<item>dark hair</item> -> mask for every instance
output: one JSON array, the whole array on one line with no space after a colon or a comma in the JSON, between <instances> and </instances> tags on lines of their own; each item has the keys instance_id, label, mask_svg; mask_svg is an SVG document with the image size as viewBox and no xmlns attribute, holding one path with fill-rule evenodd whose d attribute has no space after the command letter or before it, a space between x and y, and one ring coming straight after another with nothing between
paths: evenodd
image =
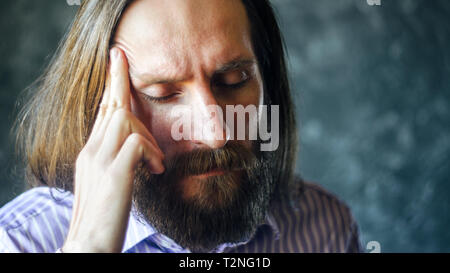
<instances>
[{"instance_id":1,"label":"dark hair","mask_svg":"<svg viewBox=\"0 0 450 273\"><path fill-rule=\"evenodd\" d=\"M277 181L276 198L289 198L291 194L297 194L302 183L294 180L294 170L297 152L297 128L295 118L294 106L292 101L287 69L285 58L285 45L276 17L273 7L268 0L242 0L248 16L250 24L253 48L259 64L265 90L265 104L270 105L279 105L280 109L280 141L278 150L275 153L273 170L275 170L273 179Z\"/></svg>"}]
</instances>

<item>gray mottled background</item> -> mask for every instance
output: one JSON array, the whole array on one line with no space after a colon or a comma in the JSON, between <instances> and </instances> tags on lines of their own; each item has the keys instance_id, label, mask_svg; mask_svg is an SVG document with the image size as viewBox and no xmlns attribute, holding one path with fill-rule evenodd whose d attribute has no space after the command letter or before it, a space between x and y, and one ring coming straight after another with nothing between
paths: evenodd
<instances>
[{"instance_id":1,"label":"gray mottled background","mask_svg":"<svg viewBox=\"0 0 450 273\"><path fill-rule=\"evenodd\" d=\"M450 204L449 200L450 154L450 0L381 0L381 6L369 6L365 0L274 0L288 47L291 76L300 125L301 147L297 169L306 179L320 183L348 203L360 225L362 243L379 241L382 252L450 252ZM16 179L12 143L9 130L14 119L14 104L19 93L39 75L54 51L76 10L63 0L44 1L2 0L0 4L0 97L1 110L0 159L0 205L4 204L23 190L23 182Z\"/></svg>"}]
</instances>

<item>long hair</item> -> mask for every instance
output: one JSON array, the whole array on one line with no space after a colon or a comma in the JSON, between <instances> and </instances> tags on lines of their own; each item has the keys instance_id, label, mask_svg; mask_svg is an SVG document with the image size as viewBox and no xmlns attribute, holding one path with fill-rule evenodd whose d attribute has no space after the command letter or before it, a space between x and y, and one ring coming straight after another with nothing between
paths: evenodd
<instances>
[{"instance_id":1,"label":"long hair","mask_svg":"<svg viewBox=\"0 0 450 273\"><path fill-rule=\"evenodd\" d=\"M131 1L127 0L104 1L84 0L80 7L70 29L61 42L55 55L44 73L30 90L28 101L21 110L15 125L15 131L19 155L23 157L26 168L26 181L30 187L42 185L73 191L73 182L75 161L86 142L92 128L103 92L106 78L109 50L115 30L123 12ZM274 156L275 172L273 176L277 183L278 198L285 194L293 180L293 170L295 162L297 142L295 118L287 74L283 41L273 9L267 0L242 0L249 18L253 46L260 68L265 90L265 104L280 105L280 140L279 147Z\"/></svg>"}]
</instances>

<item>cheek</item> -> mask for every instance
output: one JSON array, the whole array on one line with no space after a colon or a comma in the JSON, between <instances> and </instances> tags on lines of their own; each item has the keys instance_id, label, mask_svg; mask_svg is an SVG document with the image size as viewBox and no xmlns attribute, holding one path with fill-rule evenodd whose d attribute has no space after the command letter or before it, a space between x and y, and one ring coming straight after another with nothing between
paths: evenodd
<instances>
[{"instance_id":1,"label":"cheek","mask_svg":"<svg viewBox=\"0 0 450 273\"><path fill-rule=\"evenodd\" d=\"M262 83L256 78L249 83L242 92L237 93L234 97L222 105L222 108L225 109L226 105L241 105L245 108L249 105L255 105L258 112L258 118L260 115L258 106L263 103L263 92ZM245 114L245 125L238 124L237 114L235 114L233 123L234 131L233 139L243 143L243 144L248 146L248 148L251 148L251 143L254 142L250 138L249 130L250 126L254 126L254 123L250 123L248 114ZM238 134L237 136L239 130L245 130L245 141L238 140ZM227 115L224 113L224 117Z\"/></svg>"},{"instance_id":2,"label":"cheek","mask_svg":"<svg viewBox=\"0 0 450 273\"><path fill-rule=\"evenodd\" d=\"M257 106L263 103L263 91L260 83L258 79L252 79L248 84L243 90L236 91L236 93L232 96L223 100L219 100L220 105L225 109L225 105L243 105L244 107L248 105L253 105Z\"/></svg>"},{"instance_id":3,"label":"cheek","mask_svg":"<svg viewBox=\"0 0 450 273\"><path fill-rule=\"evenodd\" d=\"M262 83L257 79L256 79L252 82L251 86L252 90L250 97L249 95L249 99L248 104L252 104L258 106L263 103L263 92Z\"/></svg>"},{"instance_id":4,"label":"cheek","mask_svg":"<svg viewBox=\"0 0 450 273\"><path fill-rule=\"evenodd\" d=\"M248 105L255 105L257 106L263 103L263 96L264 98L263 89L263 85L259 70L256 73L256 74L252 80L249 83L247 92L243 92L242 102L239 104Z\"/></svg>"},{"instance_id":5,"label":"cheek","mask_svg":"<svg viewBox=\"0 0 450 273\"><path fill-rule=\"evenodd\" d=\"M156 140L161 150L167 155L171 154L169 147L173 146L174 142L171 136L171 126L172 122L168 113L167 109L160 109L160 107L151 106L146 102L138 98L133 97L132 102L132 113L141 121Z\"/></svg>"}]
</instances>

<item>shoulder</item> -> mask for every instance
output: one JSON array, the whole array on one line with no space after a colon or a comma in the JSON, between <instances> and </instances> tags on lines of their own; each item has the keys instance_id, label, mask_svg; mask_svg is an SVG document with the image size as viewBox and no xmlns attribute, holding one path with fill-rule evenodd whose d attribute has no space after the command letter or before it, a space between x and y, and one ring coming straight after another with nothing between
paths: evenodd
<instances>
[{"instance_id":1,"label":"shoulder","mask_svg":"<svg viewBox=\"0 0 450 273\"><path fill-rule=\"evenodd\" d=\"M309 182L304 182L303 187L299 195L298 199L293 201L294 205L302 206L307 208L308 213L312 214L316 214L321 212L328 212L331 214L341 218L346 221L353 220L351 215L351 211L348 205L336 195L318 184L313 183Z\"/></svg>"},{"instance_id":2,"label":"shoulder","mask_svg":"<svg viewBox=\"0 0 450 273\"><path fill-rule=\"evenodd\" d=\"M274 217L276 214L280 225L280 232L295 238L289 238L299 245L299 251L312 252L360 252L358 227L349 207L345 202L323 187L313 183L301 181L301 187L297 188L298 193L290 201L280 202L274 207Z\"/></svg>"},{"instance_id":3,"label":"shoulder","mask_svg":"<svg viewBox=\"0 0 450 273\"><path fill-rule=\"evenodd\" d=\"M72 194L48 187L38 187L29 190L23 193L5 205L0 210L0 251L21 252L53 252L63 240L69 223L72 204Z\"/></svg>"}]
</instances>

